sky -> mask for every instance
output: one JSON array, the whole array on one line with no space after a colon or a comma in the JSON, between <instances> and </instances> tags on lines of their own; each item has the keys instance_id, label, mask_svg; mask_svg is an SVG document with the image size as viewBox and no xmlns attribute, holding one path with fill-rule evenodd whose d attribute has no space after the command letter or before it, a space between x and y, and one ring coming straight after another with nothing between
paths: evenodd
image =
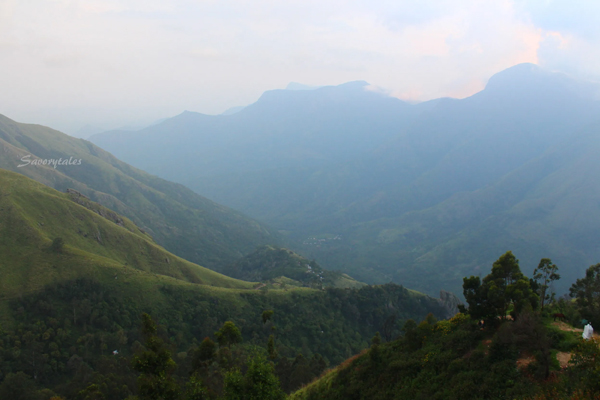
<instances>
[{"instance_id":1,"label":"sky","mask_svg":"<svg viewBox=\"0 0 600 400\"><path fill-rule=\"evenodd\" d=\"M0 0L0 113L21 122L44 124L71 134L84 136L92 132L124 126L140 127L187 110L216 115L231 107L252 104L266 90L285 88L290 81L317 86L364 80L395 97L411 101L420 101L446 96L462 98L481 90L493 74L516 64L528 62L585 79L600 81L600 1L506 0L393 0L387 1L289 0Z\"/></svg>"}]
</instances>

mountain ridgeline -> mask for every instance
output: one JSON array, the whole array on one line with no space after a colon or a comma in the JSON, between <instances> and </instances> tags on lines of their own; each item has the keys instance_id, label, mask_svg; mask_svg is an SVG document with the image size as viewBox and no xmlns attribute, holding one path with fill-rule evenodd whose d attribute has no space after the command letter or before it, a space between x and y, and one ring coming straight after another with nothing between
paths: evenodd
<instances>
[{"instance_id":1,"label":"mountain ridgeline","mask_svg":"<svg viewBox=\"0 0 600 400\"><path fill-rule=\"evenodd\" d=\"M138 132L106 132L89 139L141 169L184 184L214 200L241 211L286 233L297 242L294 249L318 261L324 268L344 271L361 281L369 283L394 281L433 294L443 288L459 293L463 276L480 274L480 267L493 261L490 255L512 250L520 255L524 270L533 270L541 257L551 257L559 266L567 283L600 258L600 251L592 239L600 234L597 200L600 185L593 175L598 169L600 110L598 85L544 70L532 64L521 64L494 75L482 91L463 100L444 98L413 105L374 91L365 81L306 91L280 90L266 92L257 102L229 116L210 116L188 112ZM170 162L177 157L196 160L193 168Z\"/></svg>"}]
</instances>

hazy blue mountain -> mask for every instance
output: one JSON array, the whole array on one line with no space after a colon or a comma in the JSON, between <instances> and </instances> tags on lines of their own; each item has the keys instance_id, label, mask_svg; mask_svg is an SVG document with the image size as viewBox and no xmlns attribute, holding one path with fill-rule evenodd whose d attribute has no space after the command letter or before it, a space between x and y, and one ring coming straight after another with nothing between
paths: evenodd
<instances>
[{"instance_id":1,"label":"hazy blue mountain","mask_svg":"<svg viewBox=\"0 0 600 400\"><path fill-rule=\"evenodd\" d=\"M552 257L573 276L596 260L597 249L581 238L583 225L575 226L567 216L571 212L595 215L587 198L600 186L590 178L591 189L578 195L566 190L584 174L583 163L569 157L588 148L577 138L589 131L592 138L594 122L600 120L599 86L546 71L532 64L521 64L492 76L484 90L466 99L440 99L413 105L370 91L365 81L307 91L268 91L254 104L230 117L215 117L186 113L135 134L94 136L91 140L139 167L186 184L198 192L262 220L302 241L304 254L315 258L326 268L340 269L365 282L395 281L435 294L441 287L459 290L462 276L476 272L510 248L523 260L525 272L533 269L540 257ZM551 199L565 206L550 208L544 201L527 202L534 190L541 199ZM553 185L543 184L558 165L564 162L564 173L553 176ZM193 166L175 161L195 159Z\"/></svg>"},{"instance_id":2,"label":"hazy blue mountain","mask_svg":"<svg viewBox=\"0 0 600 400\"><path fill-rule=\"evenodd\" d=\"M219 115L221 115L225 116L234 114L244 109L246 107L244 106L237 106L235 107L231 107Z\"/></svg>"},{"instance_id":3,"label":"hazy blue mountain","mask_svg":"<svg viewBox=\"0 0 600 400\"><path fill-rule=\"evenodd\" d=\"M265 92L257 102L232 115L226 116L212 116L189 112L185 112L158 125L133 133L115 132L96 135L91 138L93 142L149 172L171 177L178 182L194 186L198 177L209 177L229 173L244 173L273 168L322 165L358 156L394 137L408 122L409 117L416 114L415 108L400 100L365 90L367 82L352 82L347 84L307 91L291 90L276 90Z\"/></svg>"}]
</instances>

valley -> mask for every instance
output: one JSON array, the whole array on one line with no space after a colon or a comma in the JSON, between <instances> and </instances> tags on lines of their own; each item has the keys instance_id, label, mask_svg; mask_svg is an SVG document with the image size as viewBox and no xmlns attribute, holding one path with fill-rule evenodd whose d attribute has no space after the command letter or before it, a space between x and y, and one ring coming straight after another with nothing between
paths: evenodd
<instances>
[{"instance_id":1,"label":"valley","mask_svg":"<svg viewBox=\"0 0 600 400\"><path fill-rule=\"evenodd\" d=\"M597 343L579 340L582 320L600 325L597 297L599 216L596 154L600 151L597 86L522 63L491 78L484 90L463 100L444 98L414 105L371 90L365 81L299 91L285 90L266 92L256 103L219 117L186 112L138 131L106 131L85 141L43 126L20 123L0 115L0 339L0 397L34 399L239 399L257 391L260 399L319 399L456 398L468 389L472 398L527 397L553 390L574 396L594 390L589 380ZM561 271L544 284L543 266ZM559 326L549 320L557 312L567 321Z\"/></svg>"},{"instance_id":2,"label":"valley","mask_svg":"<svg viewBox=\"0 0 600 400\"><path fill-rule=\"evenodd\" d=\"M265 92L257 102L232 115L211 116L188 112L137 132L105 132L89 139L137 167L185 185L203 195L249 215L283 233L292 249L318 261L324 268L341 271L365 283L396 282L435 296L442 288L459 294L463 276L481 273L481 268L491 263L494 255L511 249L519 253L525 269L533 270L542 253L561 265L570 282L600 257L592 237L598 237L596 196L599 189L595 175L600 90L597 83L579 80L529 64L520 64L492 76L484 90L464 99L441 98L414 105L368 89L366 81L301 91L279 90ZM169 161L173 159L200 160L195 168ZM315 245L306 238L326 238L332 235L342 238ZM560 292L568 289L558 282Z\"/></svg>"}]
</instances>

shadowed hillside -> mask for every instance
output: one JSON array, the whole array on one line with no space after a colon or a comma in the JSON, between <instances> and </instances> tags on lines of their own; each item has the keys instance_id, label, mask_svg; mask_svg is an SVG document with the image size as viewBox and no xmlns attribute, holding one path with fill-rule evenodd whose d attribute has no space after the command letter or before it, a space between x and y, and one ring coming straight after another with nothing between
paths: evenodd
<instances>
[{"instance_id":1,"label":"shadowed hillside","mask_svg":"<svg viewBox=\"0 0 600 400\"><path fill-rule=\"evenodd\" d=\"M154 238L158 243L179 256L214 269L232 262L260 245L279 241L278 236L261 224L234 211L200 196L179 184L172 183L148 174L130 166L89 142L81 139L75 139L52 129L36 125L21 124L0 115L0 167L23 174L60 191L64 191L69 188L74 189L89 198L129 218ZM35 159L80 160L80 165L34 165Z\"/></svg>"}]
</instances>

